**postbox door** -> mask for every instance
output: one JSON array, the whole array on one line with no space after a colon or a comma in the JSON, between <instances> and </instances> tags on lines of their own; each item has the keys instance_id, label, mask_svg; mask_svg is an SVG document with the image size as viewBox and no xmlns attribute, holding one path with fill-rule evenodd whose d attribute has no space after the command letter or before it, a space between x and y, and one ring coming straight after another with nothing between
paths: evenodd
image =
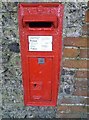
<instances>
[{"instance_id":1,"label":"postbox door","mask_svg":"<svg viewBox=\"0 0 89 120\"><path fill-rule=\"evenodd\" d=\"M41 101L51 101L52 99L52 69L53 71L52 66L53 66L52 63L52 58L47 57L49 58L42 57L38 58L39 57L30 57L29 60L29 95L30 101L38 101L36 100Z\"/></svg>"}]
</instances>

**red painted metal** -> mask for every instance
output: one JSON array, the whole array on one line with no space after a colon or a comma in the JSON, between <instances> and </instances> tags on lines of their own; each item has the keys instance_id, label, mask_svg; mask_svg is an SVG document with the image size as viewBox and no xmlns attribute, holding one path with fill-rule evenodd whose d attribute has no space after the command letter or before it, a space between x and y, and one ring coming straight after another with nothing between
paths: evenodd
<instances>
[{"instance_id":1,"label":"red painted metal","mask_svg":"<svg viewBox=\"0 0 89 120\"><path fill-rule=\"evenodd\" d=\"M23 82L24 92L24 104L28 106L30 105L33 106L55 106L57 102L58 88L58 87L60 84L60 68L62 53L62 35L63 15L63 10L64 6L62 4L58 3L33 3L35 4L27 3L20 3L19 6L18 15L19 29L20 39L21 51L22 71ZM29 36L52 36L52 52L51 50L47 51L40 51L42 50L34 51L36 50L33 51L29 49L29 45L31 45L31 43L29 43ZM40 25L41 23L41 27Z\"/></svg>"}]
</instances>

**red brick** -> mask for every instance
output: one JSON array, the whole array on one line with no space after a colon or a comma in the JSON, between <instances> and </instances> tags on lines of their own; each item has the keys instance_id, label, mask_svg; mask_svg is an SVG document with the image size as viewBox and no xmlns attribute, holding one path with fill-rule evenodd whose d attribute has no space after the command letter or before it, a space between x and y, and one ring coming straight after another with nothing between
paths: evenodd
<instances>
[{"instance_id":1,"label":"red brick","mask_svg":"<svg viewBox=\"0 0 89 120\"><path fill-rule=\"evenodd\" d=\"M86 88L87 90L87 86L88 82L87 80L76 80L75 83L75 89L76 87L81 88Z\"/></svg>"},{"instance_id":2,"label":"red brick","mask_svg":"<svg viewBox=\"0 0 89 120\"><path fill-rule=\"evenodd\" d=\"M85 16L85 22L89 22L89 10L87 10Z\"/></svg>"},{"instance_id":3,"label":"red brick","mask_svg":"<svg viewBox=\"0 0 89 120\"><path fill-rule=\"evenodd\" d=\"M87 37L68 37L64 38L64 46L68 46L81 47L87 47L85 48L89 47L89 44L87 44L89 38Z\"/></svg>"},{"instance_id":4,"label":"red brick","mask_svg":"<svg viewBox=\"0 0 89 120\"><path fill-rule=\"evenodd\" d=\"M57 118L63 118L63 120L65 119L66 120L76 120L76 118L79 118L79 120L83 118L86 118L87 116L86 112L85 114L81 112L82 113L73 113L75 114L69 113L71 114L67 113L59 113L57 116ZM83 115L82 117L80 116ZM67 119L68 118L70 119Z\"/></svg>"},{"instance_id":5,"label":"red brick","mask_svg":"<svg viewBox=\"0 0 89 120\"><path fill-rule=\"evenodd\" d=\"M71 113L84 112L86 113L87 111L87 109L82 106L70 106L66 105L68 106L62 105L64 106L59 106L58 109L58 111L61 111L59 112L64 111L64 113Z\"/></svg>"},{"instance_id":6,"label":"red brick","mask_svg":"<svg viewBox=\"0 0 89 120\"><path fill-rule=\"evenodd\" d=\"M76 71L75 76L77 78L89 78L89 71Z\"/></svg>"},{"instance_id":7,"label":"red brick","mask_svg":"<svg viewBox=\"0 0 89 120\"><path fill-rule=\"evenodd\" d=\"M68 48L64 48L63 53L63 57L67 57L74 58L78 56L79 54L79 50L78 49Z\"/></svg>"},{"instance_id":8,"label":"red brick","mask_svg":"<svg viewBox=\"0 0 89 120\"><path fill-rule=\"evenodd\" d=\"M70 68L83 68L87 69L88 68L87 63L88 61L89 63L89 60L69 60L67 59L63 61L63 67Z\"/></svg>"},{"instance_id":9,"label":"red brick","mask_svg":"<svg viewBox=\"0 0 89 120\"><path fill-rule=\"evenodd\" d=\"M77 97L73 98L75 97L62 97L64 98L60 100L60 104L76 104L74 105L79 104L84 104L89 105L89 98L86 98L78 96Z\"/></svg>"},{"instance_id":10,"label":"red brick","mask_svg":"<svg viewBox=\"0 0 89 120\"><path fill-rule=\"evenodd\" d=\"M89 2L88 0L87 6L89 6Z\"/></svg>"},{"instance_id":11,"label":"red brick","mask_svg":"<svg viewBox=\"0 0 89 120\"><path fill-rule=\"evenodd\" d=\"M82 58L89 58L89 49L80 49L80 52L79 57Z\"/></svg>"},{"instance_id":12,"label":"red brick","mask_svg":"<svg viewBox=\"0 0 89 120\"><path fill-rule=\"evenodd\" d=\"M73 95L78 96L87 96L85 97L89 96L88 93L88 89L86 88L82 89L82 87L80 88L76 87L75 91L74 91Z\"/></svg>"},{"instance_id":13,"label":"red brick","mask_svg":"<svg viewBox=\"0 0 89 120\"><path fill-rule=\"evenodd\" d=\"M89 107L89 98L86 98L87 104Z\"/></svg>"},{"instance_id":14,"label":"red brick","mask_svg":"<svg viewBox=\"0 0 89 120\"><path fill-rule=\"evenodd\" d=\"M87 117L87 113L89 113L89 107L85 106L70 106L66 105L68 106L64 105L62 106L58 106L57 111L57 118L81 118L82 113L83 114L82 118L86 118Z\"/></svg>"},{"instance_id":15,"label":"red brick","mask_svg":"<svg viewBox=\"0 0 89 120\"><path fill-rule=\"evenodd\" d=\"M89 27L88 23L87 25L86 23L85 26L84 24L82 28L83 32L86 32L87 34Z\"/></svg>"}]
</instances>

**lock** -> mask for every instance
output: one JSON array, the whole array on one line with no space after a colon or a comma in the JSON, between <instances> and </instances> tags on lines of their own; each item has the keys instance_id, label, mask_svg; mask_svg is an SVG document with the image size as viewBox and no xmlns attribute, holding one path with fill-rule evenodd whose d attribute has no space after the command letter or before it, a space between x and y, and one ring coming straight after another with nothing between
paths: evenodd
<instances>
[{"instance_id":1,"label":"lock","mask_svg":"<svg viewBox=\"0 0 89 120\"><path fill-rule=\"evenodd\" d=\"M33 3L35 4L29 3L21 3L19 4L18 15L19 31L20 41L20 47L22 66L22 74L24 93L24 105L29 106L56 106L57 103L58 89L60 85L60 70L62 54L62 34L63 16L63 12L64 6L60 3Z\"/></svg>"},{"instance_id":2,"label":"lock","mask_svg":"<svg viewBox=\"0 0 89 120\"><path fill-rule=\"evenodd\" d=\"M45 63L45 59L43 58L38 58L38 64L44 64Z\"/></svg>"}]
</instances>

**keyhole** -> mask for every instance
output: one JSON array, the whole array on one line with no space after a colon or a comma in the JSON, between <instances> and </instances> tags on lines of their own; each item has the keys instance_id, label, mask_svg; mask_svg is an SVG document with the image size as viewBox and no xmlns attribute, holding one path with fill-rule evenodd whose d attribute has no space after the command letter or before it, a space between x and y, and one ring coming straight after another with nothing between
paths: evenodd
<instances>
[{"instance_id":1,"label":"keyhole","mask_svg":"<svg viewBox=\"0 0 89 120\"><path fill-rule=\"evenodd\" d=\"M34 84L34 87L38 86L36 85L38 84Z\"/></svg>"}]
</instances>

